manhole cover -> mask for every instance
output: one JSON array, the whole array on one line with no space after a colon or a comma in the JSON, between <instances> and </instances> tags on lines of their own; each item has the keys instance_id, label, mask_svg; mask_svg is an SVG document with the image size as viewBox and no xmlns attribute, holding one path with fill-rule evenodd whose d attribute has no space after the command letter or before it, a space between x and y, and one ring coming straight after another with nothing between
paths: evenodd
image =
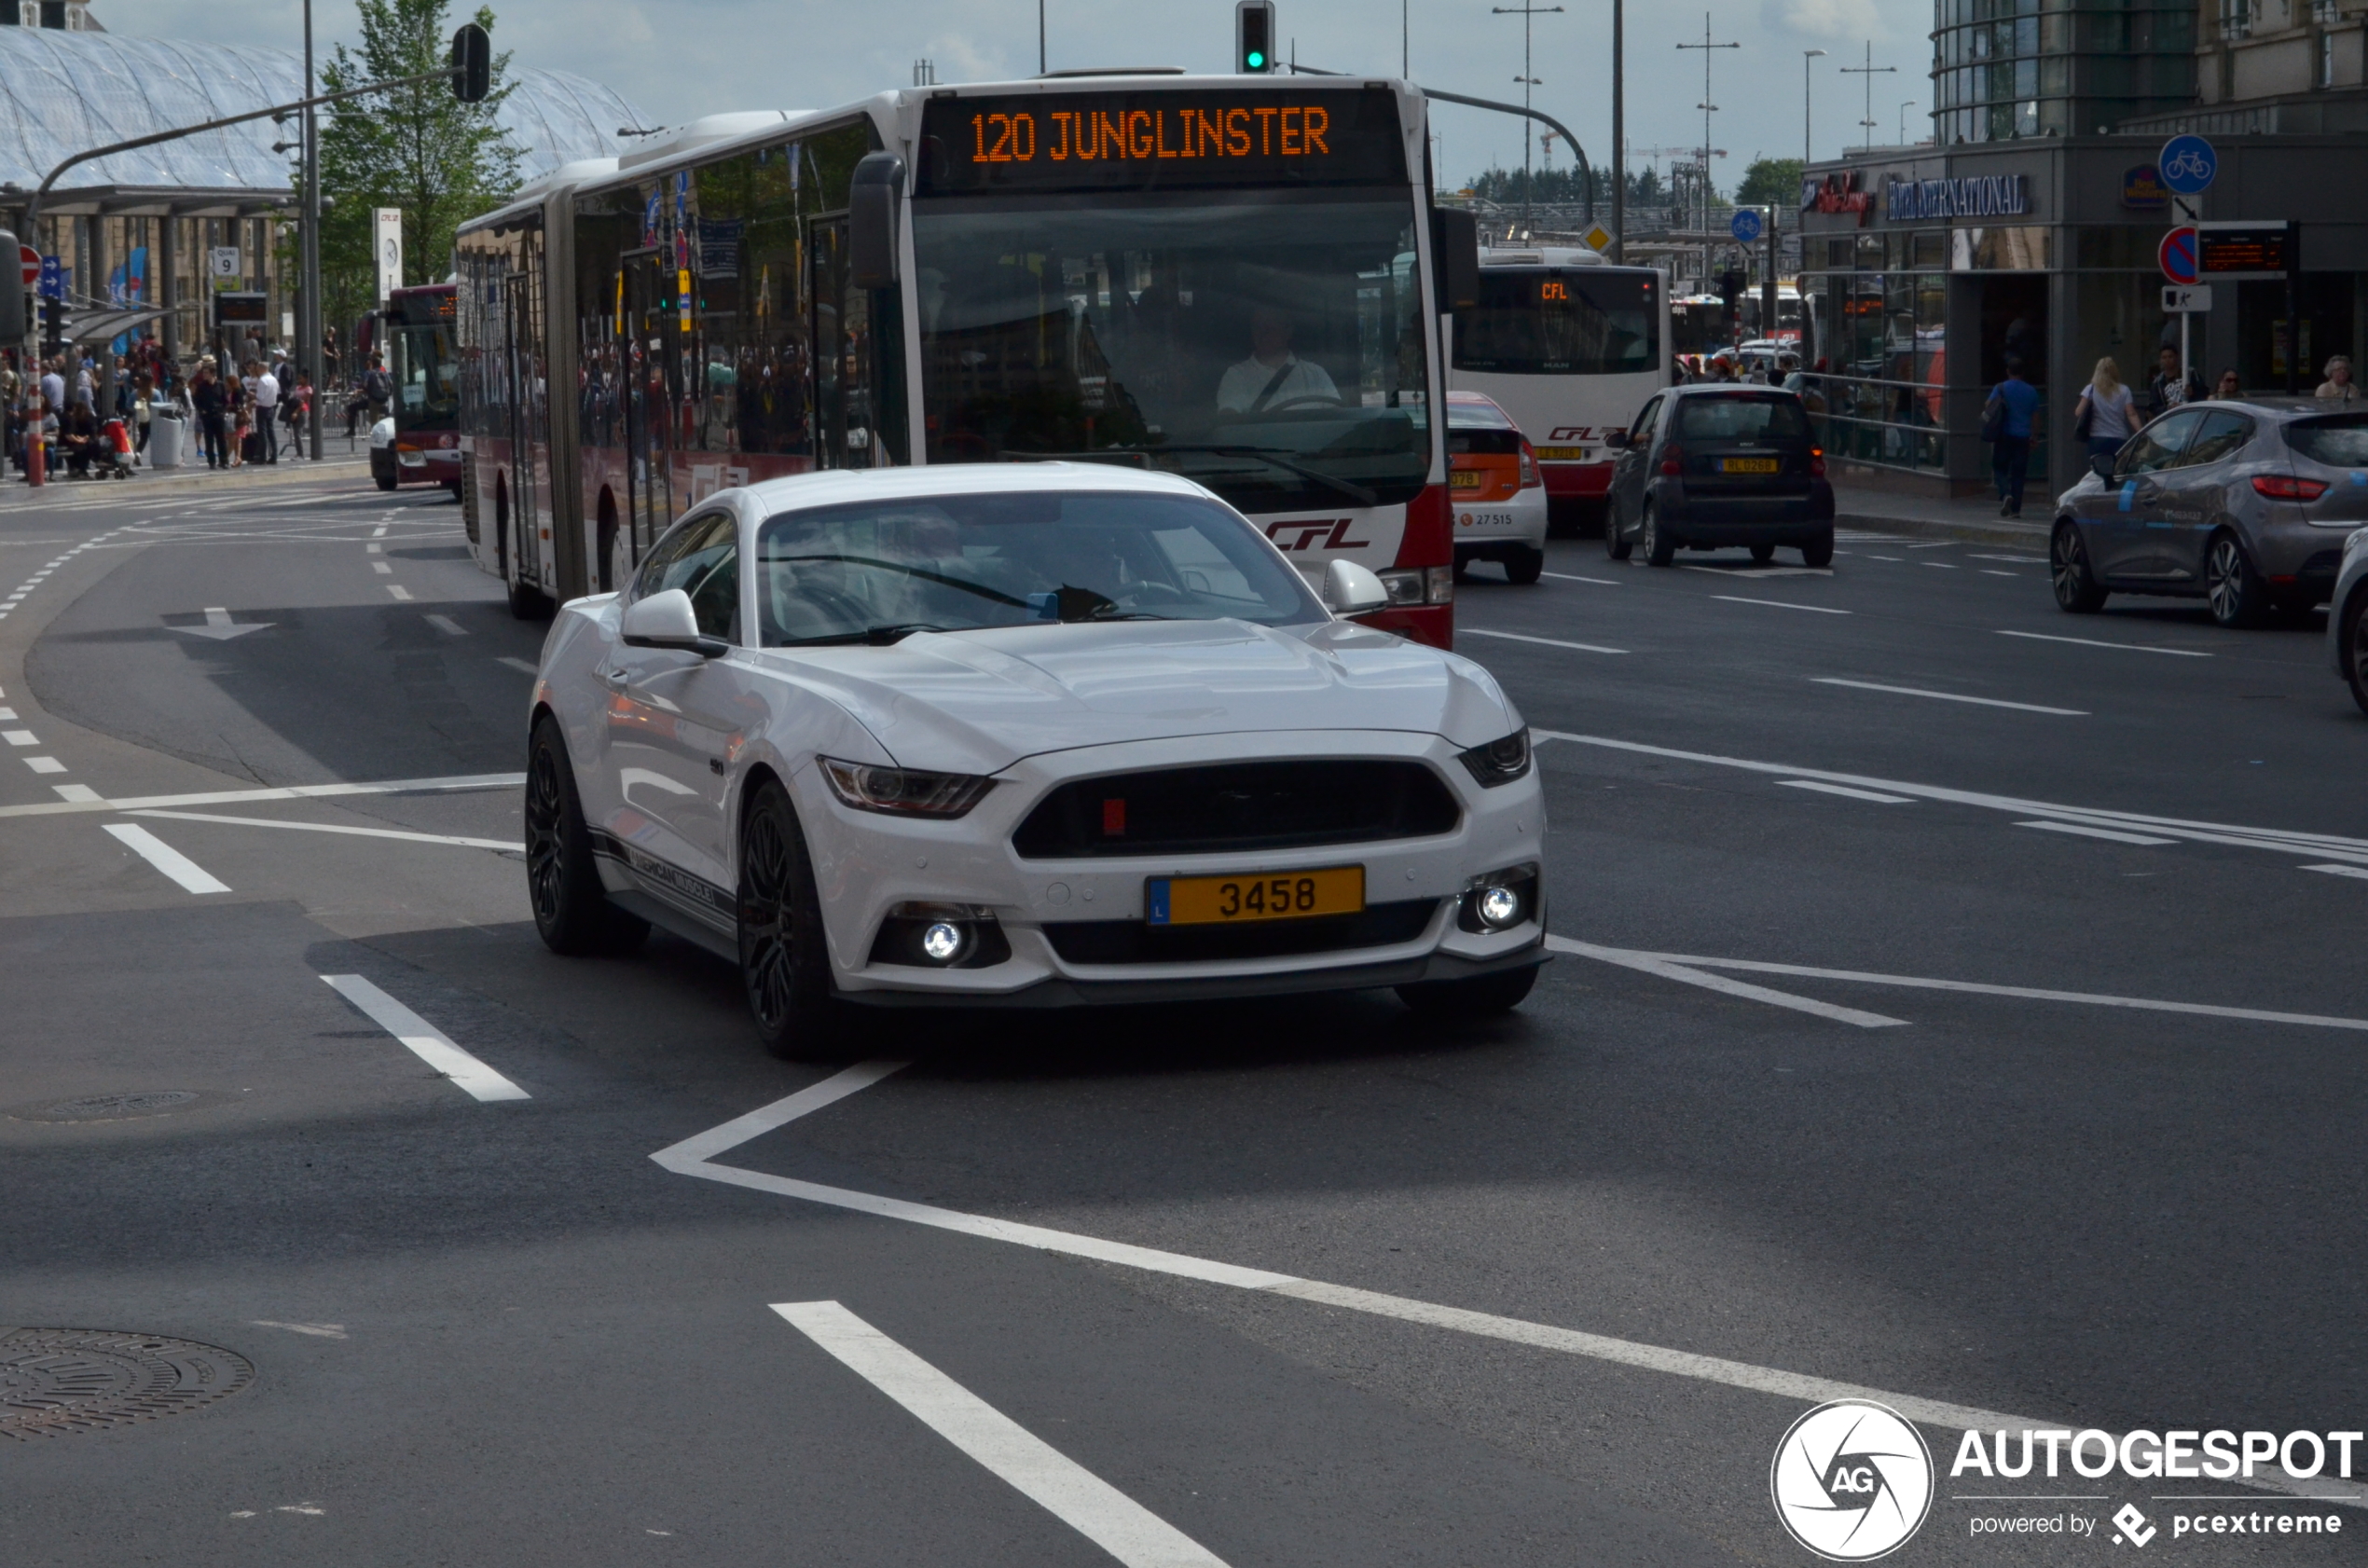
<instances>
[{"instance_id":1,"label":"manhole cover","mask_svg":"<svg viewBox=\"0 0 2368 1568\"><path fill-rule=\"evenodd\" d=\"M208 1345L149 1335L79 1329L20 1328L0 1330L0 1436L21 1439L103 1429L188 1410L242 1390L255 1379L252 1364L234 1353Z\"/></svg>"},{"instance_id":2,"label":"manhole cover","mask_svg":"<svg viewBox=\"0 0 2368 1568\"><path fill-rule=\"evenodd\" d=\"M20 1108L10 1114L21 1120L76 1121L146 1117L182 1109L198 1103L200 1096L194 1092L151 1091L95 1094L34 1107Z\"/></svg>"}]
</instances>

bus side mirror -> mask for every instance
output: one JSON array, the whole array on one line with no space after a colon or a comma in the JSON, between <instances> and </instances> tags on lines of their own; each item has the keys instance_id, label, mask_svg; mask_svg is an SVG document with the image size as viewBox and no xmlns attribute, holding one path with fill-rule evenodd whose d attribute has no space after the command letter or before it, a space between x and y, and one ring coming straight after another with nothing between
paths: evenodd
<instances>
[{"instance_id":1,"label":"bus side mirror","mask_svg":"<svg viewBox=\"0 0 2368 1568\"><path fill-rule=\"evenodd\" d=\"M849 193L848 252L851 287L869 290L891 288L899 282L899 220L905 172L902 159L890 152L874 152L859 160L852 174Z\"/></svg>"},{"instance_id":2,"label":"bus side mirror","mask_svg":"<svg viewBox=\"0 0 2368 1568\"><path fill-rule=\"evenodd\" d=\"M11 289L0 283L0 342L21 344L28 330L27 307L27 290L21 287ZM13 257L19 254L20 242L13 233L0 231L0 256Z\"/></svg>"},{"instance_id":3,"label":"bus side mirror","mask_svg":"<svg viewBox=\"0 0 2368 1568\"><path fill-rule=\"evenodd\" d=\"M1478 220L1472 212L1434 207L1431 211L1433 256L1438 314L1448 314L1459 309L1475 309L1480 302Z\"/></svg>"}]
</instances>

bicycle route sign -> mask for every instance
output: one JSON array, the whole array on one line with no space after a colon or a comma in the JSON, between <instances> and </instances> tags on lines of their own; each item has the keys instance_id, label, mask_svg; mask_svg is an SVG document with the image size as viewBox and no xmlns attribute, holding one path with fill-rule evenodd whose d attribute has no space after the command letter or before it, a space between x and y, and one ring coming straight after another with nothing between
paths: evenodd
<instances>
[{"instance_id":1,"label":"bicycle route sign","mask_svg":"<svg viewBox=\"0 0 2368 1568\"><path fill-rule=\"evenodd\" d=\"M2172 192L2184 196L2199 195L2212 184L2217 171L2217 155L2210 142L2200 135L2182 134L2171 137L2164 145L2157 159L2162 183Z\"/></svg>"}]
</instances>

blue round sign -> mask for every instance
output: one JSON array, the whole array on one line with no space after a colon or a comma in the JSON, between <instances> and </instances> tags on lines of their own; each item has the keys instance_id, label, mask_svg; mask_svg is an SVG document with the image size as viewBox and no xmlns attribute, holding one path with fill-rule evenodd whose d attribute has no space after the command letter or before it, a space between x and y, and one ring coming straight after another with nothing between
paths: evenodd
<instances>
[{"instance_id":1,"label":"blue round sign","mask_svg":"<svg viewBox=\"0 0 2368 1568\"><path fill-rule=\"evenodd\" d=\"M1730 224L1730 231L1734 239L1746 244L1755 242L1762 233L1763 223L1759 213L1750 209L1742 209L1734 212Z\"/></svg>"},{"instance_id":2,"label":"blue round sign","mask_svg":"<svg viewBox=\"0 0 2368 1568\"><path fill-rule=\"evenodd\" d=\"M2211 144L2201 135L2182 134L2169 138L2158 156L2158 167L2162 182L2171 192L2190 196L2200 194L2212 184L2217 169L2217 155Z\"/></svg>"}]
</instances>

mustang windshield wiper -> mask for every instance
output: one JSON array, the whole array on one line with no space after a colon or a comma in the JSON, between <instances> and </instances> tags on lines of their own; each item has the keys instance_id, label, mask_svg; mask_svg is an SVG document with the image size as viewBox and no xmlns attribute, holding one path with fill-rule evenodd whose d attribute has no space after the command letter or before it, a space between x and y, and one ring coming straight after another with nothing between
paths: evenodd
<instances>
[{"instance_id":1,"label":"mustang windshield wiper","mask_svg":"<svg viewBox=\"0 0 2368 1568\"><path fill-rule=\"evenodd\" d=\"M921 632L943 632L952 628L925 623L904 623L876 626L850 632L785 640L766 646L784 647L807 647L862 644L881 646L891 645L911 635Z\"/></svg>"},{"instance_id":2,"label":"mustang windshield wiper","mask_svg":"<svg viewBox=\"0 0 2368 1568\"><path fill-rule=\"evenodd\" d=\"M1277 455L1282 449L1245 445L1205 444L1165 445L1123 448L1153 455L1163 452L1195 452L1220 455L1252 456L1269 464L1328 488L1356 502L1360 505L1370 507L1379 504L1378 494L1366 487Z\"/></svg>"}]
</instances>

